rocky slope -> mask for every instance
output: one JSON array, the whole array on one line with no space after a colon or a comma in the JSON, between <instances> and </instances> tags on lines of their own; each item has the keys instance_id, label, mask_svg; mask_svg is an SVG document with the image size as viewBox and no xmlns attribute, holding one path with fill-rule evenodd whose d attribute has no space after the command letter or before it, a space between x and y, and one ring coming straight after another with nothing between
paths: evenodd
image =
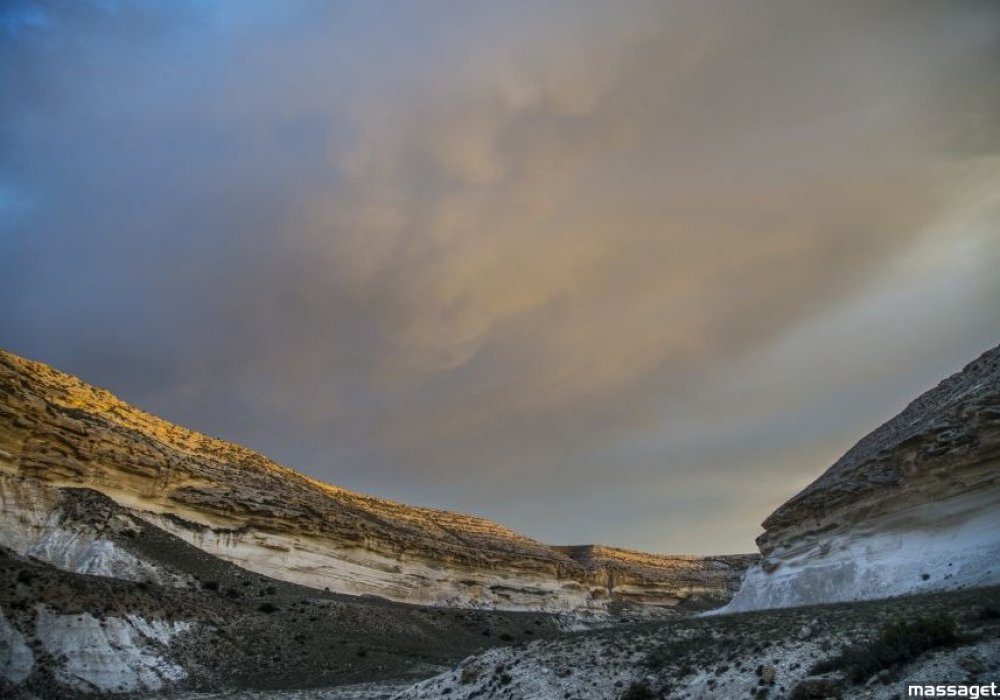
<instances>
[{"instance_id":1,"label":"rocky slope","mask_svg":"<svg viewBox=\"0 0 1000 700\"><path fill-rule=\"evenodd\" d=\"M400 691L393 700L500 698L543 700L631 700L659 698L665 700L717 700L767 698L774 700L845 699L898 700L903 683L1000 685L1000 587L911 596L892 600L760 611L736 615L674 619L589 632L495 648L466 659L452 669Z\"/></svg>"},{"instance_id":2,"label":"rocky slope","mask_svg":"<svg viewBox=\"0 0 1000 700\"><path fill-rule=\"evenodd\" d=\"M651 606L716 605L731 597L752 557L661 557L601 547L561 548L546 546L488 520L461 514L408 506L356 493L313 480L247 449L182 428L130 406L109 393L49 367L0 350L0 545L72 571L170 583L184 580L120 546L135 517L202 550L257 573L319 589L432 605L528 610L589 610L601 615L618 602L635 602ZM67 490L84 489L105 495L123 508L128 517L98 532L67 520Z\"/></svg>"},{"instance_id":3,"label":"rocky slope","mask_svg":"<svg viewBox=\"0 0 1000 700\"><path fill-rule=\"evenodd\" d=\"M726 609L731 611L883 597L922 591L1000 584L1000 350L997 346L909 404L900 414L864 438L813 483L778 509L764 523L765 531L758 539L763 561L749 571L740 591Z\"/></svg>"},{"instance_id":4,"label":"rocky slope","mask_svg":"<svg viewBox=\"0 0 1000 700\"><path fill-rule=\"evenodd\" d=\"M184 583L127 580L68 572L0 548L0 697L16 700L64 699L150 692L156 695L181 690L273 691L391 681L397 685L438 673L468 655L498 644L527 642L560 634L560 618L552 614L479 610L447 610L323 592L257 575L200 551L136 519L107 499L82 490L69 496L76 508L74 523L114 521L113 528L131 528L127 551L185 579Z\"/></svg>"}]
</instances>

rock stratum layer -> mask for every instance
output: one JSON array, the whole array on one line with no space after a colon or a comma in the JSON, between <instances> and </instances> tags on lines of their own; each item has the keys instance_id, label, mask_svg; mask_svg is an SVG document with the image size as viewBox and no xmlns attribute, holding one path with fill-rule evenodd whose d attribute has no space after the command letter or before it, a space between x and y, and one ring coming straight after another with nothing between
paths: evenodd
<instances>
[{"instance_id":1,"label":"rock stratum layer","mask_svg":"<svg viewBox=\"0 0 1000 700\"><path fill-rule=\"evenodd\" d=\"M129 513L211 554L260 574L314 588L423 604L520 610L606 610L615 602L629 601L653 606L716 605L729 599L755 555L706 557L660 556L596 546L559 548L547 546L485 519L449 512L408 506L335 487L307 477L243 447L185 429L130 406L109 393L42 364L0 350L0 497L3 507L0 545L70 570L141 579L171 577L114 545L114 538L65 527L65 491L87 489L106 495Z\"/></svg>"},{"instance_id":2,"label":"rock stratum layer","mask_svg":"<svg viewBox=\"0 0 1000 700\"><path fill-rule=\"evenodd\" d=\"M764 559L749 571L741 589L725 610L731 611L877 598L930 590L953 589L1000 584L1000 350L997 346L910 403L901 413L862 439L812 484L779 508L763 523L765 531L757 541Z\"/></svg>"}]
</instances>

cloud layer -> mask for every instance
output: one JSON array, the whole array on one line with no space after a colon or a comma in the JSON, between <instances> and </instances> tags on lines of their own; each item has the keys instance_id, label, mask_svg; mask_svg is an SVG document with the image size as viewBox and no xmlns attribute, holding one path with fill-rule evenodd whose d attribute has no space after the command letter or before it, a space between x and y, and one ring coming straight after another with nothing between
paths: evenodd
<instances>
[{"instance_id":1,"label":"cloud layer","mask_svg":"<svg viewBox=\"0 0 1000 700\"><path fill-rule=\"evenodd\" d=\"M351 3L22 3L0 16L0 78L12 88L0 96L0 343L111 388L151 411L251 446L322 479L408 501L484 513L549 542L599 541L665 551L748 550L760 519L913 395L999 339L1000 207L1000 9L993 3Z\"/></svg>"}]
</instances>

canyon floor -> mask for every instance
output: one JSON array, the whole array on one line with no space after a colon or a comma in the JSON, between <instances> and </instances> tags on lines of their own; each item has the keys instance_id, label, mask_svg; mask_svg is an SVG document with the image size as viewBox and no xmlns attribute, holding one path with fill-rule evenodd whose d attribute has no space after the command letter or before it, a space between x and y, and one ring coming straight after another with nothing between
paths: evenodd
<instances>
[{"instance_id":1,"label":"canyon floor","mask_svg":"<svg viewBox=\"0 0 1000 700\"><path fill-rule=\"evenodd\" d=\"M76 668L148 667L165 678L164 665L176 664L187 670L183 693L166 685L161 692L131 697L175 697L191 700L230 698L288 700L407 698L522 698L555 699L682 698L896 698L903 680L1000 683L1000 588L982 588L874 601L708 616L677 613L668 618L641 621L624 612L605 628L569 631L568 617L551 614L441 609L330 594L248 573L224 563L204 571L200 587L186 589L69 573L6 553L0 559L0 606L10 618L4 625L22 632L21 643L35 654L35 666L29 680L17 687L0 684L0 696L20 699L89 696L84 685L74 692L55 675ZM106 648L94 643L96 629L111 630L117 621L146 619L168 626L183 619L187 625L157 651L156 634L148 633L130 649L128 637L112 636ZM895 624L903 639L882 666L857 669L857 659L842 651L878 641ZM41 620L61 620L62 655L46 647ZM139 654L140 663L120 664L122 654ZM825 662L827 674L807 679Z\"/></svg>"},{"instance_id":2,"label":"canyon floor","mask_svg":"<svg viewBox=\"0 0 1000 700\"><path fill-rule=\"evenodd\" d=\"M235 698L258 700L497 698L552 700L597 700L773 698L831 698L889 700L902 697L903 682L1000 684L1000 587L874 601L625 624L606 629L568 633L528 643L507 644L468 658L433 678L414 684L406 680L287 692L261 692L247 689L222 693L181 695L184 700Z\"/></svg>"},{"instance_id":3,"label":"canyon floor","mask_svg":"<svg viewBox=\"0 0 1000 700\"><path fill-rule=\"evenodd\" d=\"M492 650L442 675L406 689L398 698L533 698L546 699L739 698L897 698L903 681L1000 683L1000 588L991 588L864 602L679 619L629 625Z\"/></svg>"},{"instance_id":4,"label":"canyon floor","mask_svg":"<svg viewBox=\"0 0 1000 700\"><path fill-rule=\"evenodd\" d=\"M194 693L179 695L184 700L242 699L247 700L316 700L440 698L511 698L621 700L649 698L693 699L730 698L860 698L882 700L899 699L903 682L1000 683L1000 588L990 588L858 603L840 604L705 617L685 617L655 622L624 624L607 629L568 633L532 642L500 646L465 660L432 678L415 684L408 679L334 687L271 692L246 689L210 694ZM953 637L924 638L925 627L953 623ZM878 659L886 629L898 630L891 653ZM861 650L861 658L872 659L870 668L860 664L850 650Z\"/></svg>"},{"instance_id":5,"label":"canyon floor","mask_svg":"<svg viewBox=\"0 0 1000 700\"><path fill-rule=\"evenodd\" d=\"M32 651L31 675L18 691L0 681L0 696L62 698L115 687L113 675L120 671L123 690L135 685L129 674L147 671L169 688L171 666L185 669L184 686L192 689L225 687L270 690L338 685L385 680L417 679L433 675L464 657L498 643L550 637L559 632L559 617L544 614L432 608L323 592L253 574L206 555L204 572L195 586L183 588L71 573L5 552L0 553L0 607L6 615L3 625L15 632L0 635L8 652L7 666L16 665L20 643ZM146 625L182 625L166 641L146 632Z\"/></svg>"}]
</instances>

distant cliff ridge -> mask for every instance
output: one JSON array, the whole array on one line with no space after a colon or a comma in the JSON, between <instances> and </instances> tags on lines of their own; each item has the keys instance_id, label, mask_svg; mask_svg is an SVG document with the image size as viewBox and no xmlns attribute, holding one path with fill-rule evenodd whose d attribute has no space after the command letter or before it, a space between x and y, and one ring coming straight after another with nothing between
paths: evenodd
<instances>
[{"instance_id":1,"label":"distant cliff ridge","mask_svg":"<svg viewBox=\"0 0 1000 700\"><path fill-rule=\"evenodd\" d=\"M182 428L126 404L108 392L41 364L0 350L0 496L3 506L0 545L71 570L123 576L170 576L115 545L118 531L98 532L71 524L66 516L67 490L88 489L106 496L129 514L210 554L267 576L334 592L375 595L392 600L446 606L549 610L606 610L613 602L632 602L650 606L711 606L728 601L755 555L704 557L656 556L604 547L549 547L483 518L405 505L356 493L311 479L242 447Z\"/></svg>"},{"instance_id":2,"label":"distant cliff ridge","mask_svg":"<svg viewBox=\"0 0 1000 700\"><path fill-rule=\"evenodd\" d=\"M810 485L775 511L764 523L765 532L757 539L764 560L749 571L741 590L726 609L731 611L874 598L924 591L964 588L1000 584L1000 350L997 346L909 404L900 414L868 435Z\"/></svg>"}]
</instances>

